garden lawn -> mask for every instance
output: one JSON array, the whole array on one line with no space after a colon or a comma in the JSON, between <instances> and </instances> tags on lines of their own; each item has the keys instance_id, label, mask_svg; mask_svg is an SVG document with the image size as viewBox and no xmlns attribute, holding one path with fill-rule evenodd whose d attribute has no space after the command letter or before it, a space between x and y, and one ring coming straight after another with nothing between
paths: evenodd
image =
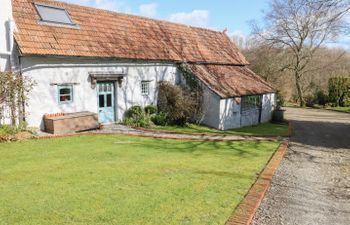
<instances>
[{"instance_id":1,"label":"garden lawn","mask_svg":"<svg viewBox=\"0 0 350 225\"><path fill-rule=\"evenodd\" d=\"M204 134L204 133L208 134L231 135L255 136L288 136L288 123L283 123L279 124L275 123L263 123L258 125L254 126L227 130L223 131L208 127L200 125L190 124L184 127L174 126L158 126L152 127L152 129L163 130L175 132L198 133Z\"/></svg>"},{"instance_id":2,"label":"garden lawn","mask_svg":"<svg viewBox=\"0 0 350 225\"><path fill-rule=\"evenodd\" d=\"M87 136L28 141L0 144L0 224L103 224L153 224L224 224L255 180L258 172L262 170L269 159L278 146L279 142L217 142L183 141L112 135Z\"/></svg>"}]
</instances>

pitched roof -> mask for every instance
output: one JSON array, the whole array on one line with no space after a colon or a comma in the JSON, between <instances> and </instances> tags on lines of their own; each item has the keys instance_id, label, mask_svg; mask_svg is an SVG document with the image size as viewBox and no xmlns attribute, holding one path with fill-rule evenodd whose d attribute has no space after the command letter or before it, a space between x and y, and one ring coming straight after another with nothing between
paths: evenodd
<instances>
[{"instance_id":1,"label":"pitched roof","mask_svg":"<svg viewBox=\"0 0 350 225\"><path fill-rule=\"evenodd\" d=\"M246 65L247 61L230 39L224 33L162 21L86 7L49 0L13 0L13 14L18 30L15 34L15 38L22 55L47 55L68 56L99 57L129 59L179 61L217 63L221 64ZM62 26L53 26L39 23L40 19L33 3L38 3L65 8L74 22L79 26L75 28Z\"/></svg>"},{"instance_id":2,"label":"pitched roof","mask_svg":"<svg viewBox=\"0 0 350 225\"><path fill-rule=\"evenodd\" d=\"M245 66L216 65L204 65L192 64L191 67L192 72L206 85L213 91L222 98L226 98L242 96L259 94L266 93L272 93L276 91L266 82L262 78L258 76L252 71Z\"/></svg>"}]
</instances>

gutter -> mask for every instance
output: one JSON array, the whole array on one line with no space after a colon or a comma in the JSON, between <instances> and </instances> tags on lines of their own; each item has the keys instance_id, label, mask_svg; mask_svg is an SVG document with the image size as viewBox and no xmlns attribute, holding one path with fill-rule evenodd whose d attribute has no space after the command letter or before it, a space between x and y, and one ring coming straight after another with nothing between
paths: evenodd
<instances>
[{"instance_id":1,"label":"gutter","mask_svg":"<svg viewBox=\"0 0 350 225\"><path fill-rule=\"evenodd\" d=\"M15 66L15 60L13 52L14 44L14 34L16 27L16 25L13 19L10 19L6 22L8 22L9 41L9 45L10 61L10 67L12 71L16 69Z\"/></svg>"}]
</instances>

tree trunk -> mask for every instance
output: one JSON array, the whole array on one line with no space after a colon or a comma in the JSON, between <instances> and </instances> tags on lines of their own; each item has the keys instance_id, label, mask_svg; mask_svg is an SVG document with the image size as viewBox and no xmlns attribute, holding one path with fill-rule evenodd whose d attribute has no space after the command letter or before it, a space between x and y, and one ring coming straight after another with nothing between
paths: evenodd
<instances>
[{"instance_id":1,"label":"tree trunk","mask_svg":"<svg viewBox=\"0 0 350 225\"><path fill-rule=\"evenodd\" d=\"M303 107L305 106L304 96L303 95L303 91L301 87L300 80L300 74L297 72L295 72L295 77L297 92L300 106Z\"/></svg>"},{"instance_id":2,"label":"tree trunk","mask_svg":"<svg viewBox=\"0 0 350 225\"><path fill-rule=\"evenodd\" d=\"M10 103L11 119L11 123L14 127L17 123L16 122L17 115L16 114L16 102L14 98L14 95L13 98L10 99Z\"/></svg>"},{"instance_id":3,"label":"tree trunk","mask_svg":"<svg viewBox=\"0 0 350 225\"><path fill-rule=\"evenodd\" d=\"M25 84L23 79L23 75L21 73L20 75L20 81L21 87L18 91L18 100L19 118L19 122L24 122L26 121L25 114L25 95L24 90Z\"/></svg>"}]
</instances>

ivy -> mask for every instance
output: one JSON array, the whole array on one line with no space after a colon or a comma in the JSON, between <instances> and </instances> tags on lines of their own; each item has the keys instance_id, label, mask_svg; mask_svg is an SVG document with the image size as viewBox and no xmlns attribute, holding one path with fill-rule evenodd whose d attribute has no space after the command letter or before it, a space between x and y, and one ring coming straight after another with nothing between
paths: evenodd
<instances>
[{"instance_id":1,"label":"ivy","mask_svg":"<svg viewBox=\"0 0 350 225\"><path fill-rule=\"evenodd\" d=\"M192 71L190 67L187 63L183 63L178 66L179 71L182 73L182 74L186 82L186 84L190 89L192 91L197 91L200 89L200 85L197 78L193 72Z\"/></svg>"},{"instance_id":2,"label":"ivy","mask_svg":"<svg viewBox=\"0 0 350 225\"><path fill-rule=\"evenodd\" d=\"M203 107L203 90L201 85L199 81L196 76L191 69L190 65L186 63L183 63L178 66L178 68L182 75L185 80L186 84L183 88L194 101L192 112L191 120L194 122L199 124L202 120L205 113L204 111L205 111Z\"/></svg>"}]
</instances>

